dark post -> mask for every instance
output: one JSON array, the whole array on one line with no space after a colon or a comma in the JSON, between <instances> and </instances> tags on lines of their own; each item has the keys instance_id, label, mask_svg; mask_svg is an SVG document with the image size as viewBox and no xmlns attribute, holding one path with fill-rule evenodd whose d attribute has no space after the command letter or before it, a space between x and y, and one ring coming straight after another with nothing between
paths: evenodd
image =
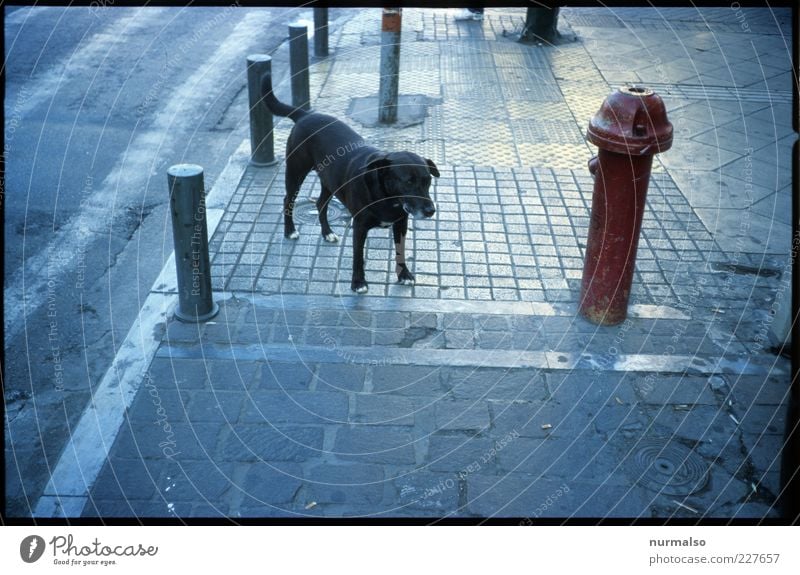
<instances>
[{"instance_id":1,"label":"dark post","mask_svg":"<svg viewBox=\"0 0 800 575\"><path fill-rule=\"evenodd\" d=\"M299 108L306 110L310 109L308 38L307 29L306 25L294 24L289 24L289 31L290 53L290 68L293 106Z\"/></svg>"},{"instance_id":2,"label":"dark post","mask_svg":"<svg viewBox=\"0 0 800 575\"><path fill-rule=\"evenodd\" d=\"M258 166L265 166L274 165L277 161L274 155L273 116L262 102L261 85L262 75L271 73L271 57L267 55L254 54L247 57L247 77L250 112L251 160L251 164Z\"/></svg>"},{"instance_id":3,"label":"dark post","mask_svg":"<svg viewBox=\"0 0 800 575\"><path fill-rule=\"evenodd\" d=\"M219 309L212 297L209 252L206 222L204 180L202 167L191 164L179 164L169 168L167 173L172 217L175 257L179 295L179 304L175 314L176 318L184 322L195 323L207 321L216 315Z\"/></svg>"},{"instance_id":4,"label":"dark post","mask_svg":"<svg viewBox=\"0 0 800 575\"><path fill-rule=\"evenodd\" d=\"M314 8L314 43L315 57L320 58L325 58L329 55L328 40L328 8Z\"/></svg>"},{"instance_id":5,"label":"dark post","mask_svg":"<svg viewBox=\"0 0 800 575\"><path fill-rule=\"evenodd\" d=\"M544 41L551 42L558 38L557 23L559 8L539 7L538 8L528 7L526 15L526 22L522 34L520 38L520 42L529 43L539 41Z\"/></svg>"},{"instance_id":6,"label":"dark post","mask_svg":"<svg viewBox=\"0 0 800 575\"><path fill-rule=\"evenodd\" d=\"M384 8L382 19L380 76L379 99L379 123L394 123L397 119L397 109L399 85L400 46L401 36L401 8Z\"/></svg>"}]
</instances>

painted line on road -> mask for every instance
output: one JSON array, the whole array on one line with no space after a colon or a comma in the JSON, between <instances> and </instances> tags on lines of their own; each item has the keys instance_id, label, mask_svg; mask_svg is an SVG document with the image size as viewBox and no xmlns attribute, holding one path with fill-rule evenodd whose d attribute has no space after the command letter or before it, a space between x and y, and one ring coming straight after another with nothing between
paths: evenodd
<instances>
[{"instance_id":1,"label":"painted line on road","mask_svg":"<svg viewBox=\"0 0 800 575\"><path fill-rule=\"evenodd\" d=\"M255 306L270 309L318 309L352 311L386 311L456 313L487 315L529 315L551 317L572 317L589 325L593 325L578 315L575 304L560 303L501 301L463 300L358 296L354 295L333 296L292 294L278 294L266 295L250 292L226 292L218 292L219 299L227 299L234 296L249 301ZM629 307L628 314L630 318L649 319L680 320L686 321L692 319L679 309L662 305L636 304Z\"/></svg>"},{"instance_id":2,"label":"painted line on road","mask_svg":"<svg viewBox=\"0 0 800 575\"><path fill-rule=\"evenodd\" d=\"M125 414L141 385L147 370L161 343L163 330L158 327L165 326L177 302L177 291L162 294L165 286L176 286L176 274L174 252L164 266L113 361L92 396L91 402L72 431L47 484L34 509L33 517L79 517L89 498L89 493L105 463L125 418ZM236 190L249 162L250 152L250 141L245 139L231 158L208 195L207 206L207 225L209 237L213 236L224 212L224 208Z\"/></svg>"},{"instance_id":3,"label":"painted line on road","mask_svg":"<svg viewBox=\"0 0 800 575\"><path fill-rule=\"evenodd\" d=\"M438 367L511 368L545 369L555 371L587 371L654 373L683 373L701 376L723 373L747 375L777 374L776 367L722 357L691 355L646 354L619 354L607 361L601 355L571 352L485 349L459 349L401 348L385 346L373 346L369 347L328 345L323 346L275 344L203 344L202 351L196 346L164 343L155 354L158 358L248 361L271 361L283 363L342 363L381 366L414 365Z\"/></svg>"}]
</instances>

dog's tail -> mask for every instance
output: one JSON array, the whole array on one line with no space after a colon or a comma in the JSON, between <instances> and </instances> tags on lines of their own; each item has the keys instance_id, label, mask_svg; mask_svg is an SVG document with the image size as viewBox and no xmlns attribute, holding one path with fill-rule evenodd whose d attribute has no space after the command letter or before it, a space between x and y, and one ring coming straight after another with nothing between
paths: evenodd
<instances>
[{"instance_id":1,"label":"dog's tail","mask_svg":"<svg viewBox=\"0 0 800 575\"><path fill-rule=\"evenodd\" d=\"M277 99L272 89L271 74L267 73L262 76L261 81L261 91L263 100L268 109L275 115L284 117L288 117L295 122L307 114L305 110L288 105L281 102Z\"/></svg>"}]
</instances>

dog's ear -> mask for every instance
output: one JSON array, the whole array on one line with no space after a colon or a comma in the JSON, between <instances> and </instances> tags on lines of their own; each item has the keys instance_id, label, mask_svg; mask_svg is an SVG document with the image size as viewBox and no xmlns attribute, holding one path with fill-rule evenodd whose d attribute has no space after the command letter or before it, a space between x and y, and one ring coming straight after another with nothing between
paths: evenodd
<instances>
[{"instance_id":1,"label":"dog's ear","mask_svg":"<svg viewBox=\"0 0 800 575\"><path fill-rule=\"evenodd\" d=\"M427 164L429 168L431 175L439 179L440 175L440 174L437 167L433 161L429 159L426 159Z\"/></svg>"},{"instance_id":2,"label":"dog's ear","mask_svg":"<svg viewBox=\"0 0 800 575\"><path fill-rule=\"evenodd\" d=\"M380 170L386 168L391 165L390 160L384 155L371 155L367 160L365 167L365 173L376 173Z\"/></svg>"}]
</instances>

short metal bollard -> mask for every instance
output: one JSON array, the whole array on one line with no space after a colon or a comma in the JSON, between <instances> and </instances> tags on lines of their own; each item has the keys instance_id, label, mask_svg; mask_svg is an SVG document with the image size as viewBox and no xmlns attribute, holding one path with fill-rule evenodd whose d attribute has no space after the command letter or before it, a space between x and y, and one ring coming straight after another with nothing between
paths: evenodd
<instances>
[{"instance_id":1,"label":"short metal bollard","mask_svg":"<svg viewBox=\"0 0 800 575\"><path fill-rule=\"evenodd\" d=\"M379 100L379 109L378 116L379 122L389 124L396 122L398 101L401 30L401 8L384 8L382 18Z\"/></svg>"},{"instance_id":2,"label":"short metal bollard","mask_svg":"<svg viewBox=\"0 0 800 575\"><path fill-rule=\"evenodd\" d=\"M204 322L214 317L219 311L218 305L213 302L211 283L209 252L206 222L203 170L201 166L190 164L178 164L167 169L172 219L179 302L175 317L183 322L194 323Z\"/></svg>"},{"instance_id":3,"label":"short metal bollard","mask_svg":"<svg viewBox=\"0 0 800 575\"><path fill-rule=\"evenodd\" d=\"M315 57L320 58L325 58L329 56L328 37L328 8L314 8L314 49Z\"/></svg>"},{"instance_id":4,"label":"short metal bollard","mask_svg":"<svg viewBox=\"0 0 800 575\"><path fill-rule=\"evenodd\" d=\"M306 25L292 24L289 27L290 57L290 66L293 107L300 108L306 110L310 109L309 65L308 46L308 35Z\"/></svg>"},{"instance_id":5,"label":"short metal bollard","mask_svg":"<svg viewBox=\"0 0 800 575\"><path fill-rule=\"evenodd\" d=\"M261 91L261 79L263 75L271 73L271 57L263 54L255 54L247 56L247 77L250 112L251 164L257 166L269 166L277 163L274 152L273 116L263 103Z\"/></svg>"},{"instance_id":6,"label":"short metal bollard","mask_svg":"<svg viewBox=\"0 0 800 575\"><path fill-rule=\"evenodd\" d=\"M625 321L652 162L654 154L668 150L672 144L673 128L667 117L663 100L651 90L639 87L623 87L607 97L598 112L590 122L587 132L587 139L600 148L598 156L589 161L589 168L595 180L580 300L580 312L587 319L597 324L614 325Z\"/></svg>"}]
</instances>

